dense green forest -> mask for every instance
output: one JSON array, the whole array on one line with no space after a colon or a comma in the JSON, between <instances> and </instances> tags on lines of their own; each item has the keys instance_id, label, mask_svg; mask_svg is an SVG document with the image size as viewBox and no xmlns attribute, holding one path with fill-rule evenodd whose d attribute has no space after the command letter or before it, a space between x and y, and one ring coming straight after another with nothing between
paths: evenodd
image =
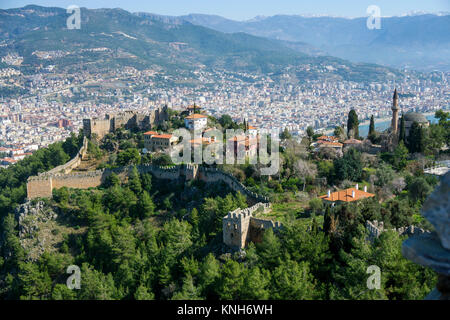
<instances>
[{"instance_id":1,"label":"dense green forest","mask_svg":"<svg viewBox=\"0 0 450 320\"><path fill-rule=\"evenodd\" d=\"M350 149L341 157L312 153L309 146L315 136L313 132L300 143L292 140L287 131L283 136L280 171L270 179L260 175L257 165L219 166L223 170L231 173L255 192L269 196L272 203L271 217L284 222L281 231L266 230L261 243L251 244L245 250L234 252L222 244L222 219L229 211L248 206L245 197L221 184L207 185L199 180L182 183L159 180L149 174L140 174L134 167L126 180L112 174L100 187L83 190L62 188L54 191L53 198L33 200L30 205L42 200L47 209L57 213L56 226L50 233L62 239L50 250L46 250L33 260L23 245L14 208L25 200L25 184L27 177L64 163L76 153L82 141L82 135L73 135L64 142L54 144L0 172L1 247L0 268L0 299L317 299L423 299L436 284L436 274L405 259L401 253L401 243L406 238L393 231L383 232L379 238L369 241L365 224L367 220L383 221L387 227L403 227L413 224L432 231L432 227L420 214L421 205L439 181L435 178L424 174L419 159L401 143L394 151L370 157L356 149ZM120 130L109 135L98 144L90 142L89 152L99 163L99 168L150 162L167 165L171 160L163 156L141 156L137 150L142 147L142 133ZM370 187L377 197L334 207L325 206L317 196L325 193L329 185L350 186L357 182ZM381 290L367 290L367 268L372 264L381 268ZM66 286L68 265L78 265L81 269L81 288L73 291ZM438 124L442 129L429 129L448 133L448 113ZM429 162L438 156L435 152L428 156Z\"/></svg>"},{"instance_id":2,"label":"dense green forest","mask_svg":"<svg viewBox=\"0 0 450 320\"><path fill-rule=\"evenodd\" d=\"M57 251L45 253L35 262L28 261L17 237L16 222L12 214L6 216L3 223L4 235L2 269L2 298L8 299L269 299L420 299L431 290L435 280L434 273L408 261L400 255L401 239L396 232L386 232L372 244L366 241L367 235L362 223L376 204L370 202L352 207L341 207L332 212L327 211L323 231L314 218L310 223L295 219L289 222L278 235L269 230L265 233L263 242L256 245L251 244L245 253L227 253L221 242L222 217L235 208L246 206L245 198L239 194L227 193L224 186L209 187L199 184L171 186L164 182L134 172L125 185L114 178L98 190L69 190L65 188L57 190L49 205L57 207L61 219L69 219L71 225L85 229L84 233L72 234L64 239ZM379 265L383 272L383 290L371 291L366 289L367 265ZM71 264L80 265L82 277L81 290L69 290L66 285L66 268ZM188 214L184 197L179 195L195 194L190 203L194 206ZM335 214L342 218L337 226L332 221Z\"/></svg>"}]
</instances>

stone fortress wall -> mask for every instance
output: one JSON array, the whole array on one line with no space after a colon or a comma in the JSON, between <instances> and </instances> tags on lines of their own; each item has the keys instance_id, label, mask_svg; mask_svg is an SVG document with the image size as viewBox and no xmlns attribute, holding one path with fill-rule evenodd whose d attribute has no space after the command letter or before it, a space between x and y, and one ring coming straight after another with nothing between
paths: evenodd
<instances>
[{"instance_id":1,"label":"stone fortress wall","mask_svg":"<svg viewBox=\"0 0 450 320\"><path fill-rule=\"evenodd\" d=\"M199 174L199 179L209 183L222 182L226 183L231 189L237 192L239 191L248 198L251 204L264 203L269 203L269 199L261 195L255 193L251 191L246 187L232 175L228 173L222 171L216 168L201 167L198 174Z\"/></svg>"},{"instance_id":2,"label":"stone fortress wall","mask_svg":"<svg viewBox=\"0 0 450 320\"><path fill-rule=\"evenodd\" d=\"M83 137L83 144L76 156L66 163L62 165L56 167L46 172L46 174L61 173L68 173L80 165L81 162L86 156L88 148L88 139L85 137Z\"/></svg>"},{"instance_id":3,"label":"stone fortress wall","mask_svg":"<svg viewBox=\"0 0 450 320\"><path fill-rule=\"evenodd\" d=\"M92 137L93 133L100 139L107 134L114 131L119 128L124 127L128 129L136 127L142 130L149 130L169 119L168 109L165 105L164 107L149 111L145 114L138 113L133 111L126 111L114 114L107 114L104 119L92 118L94 119L83 119L83 131L87 137Z\"/></svg>"},{"instance_id":4,"label":"stone fortress wall","mask_svg":"<svg viewBox=\"0 0 450 320\"><path fill-rule=\"evenodd\" d=\"M62 165L58 166L47 172L41 173L37 176L29 177L27 183L27 198L31 199L39 197L51 197L53 188L59 188L61 178L68 174L81 163L82 160L86 155L88 147L88 140L85 136L83 139L83 144L76 156L66 163ZM83 183L79 183L79 185L83 185ZM54 179L53 177L59 177Z\"/></svg>"},{"instance_id":5,"label":"stone fortress wall","mask_svg":"<svg viewBox=\"0 0 450 320\"><path fill-rule=\"evenodd\" d=\"M417 235L425 233L429 233L429 231L423 229L418 227L416 227L413 225L406 227L387 229L384 228L384 222L375 220L373 221L366 221L366 228L369 232L369 238L373 240L374 239L379 237L383 232L391 230L396 232L400 235L406 235L410 236Z\"/></svg>"},{"instance_id":6,"label":"stone fortress wall","mask_svg":"<svg viewBox=\"0 0 450 320\"><path fill-rule=\"evenodd\" d=\"M100 186L103 181L112 173L121 174L126 174L131 170L131 166L112 169L105 169L93 171L70 173L73 165L72 160L69 166L61 166L50 171L28 178L27 188L28 194L28 199L40 197L51 197L52 189L63 187L85 189ZM212 183L223 182L234 191L239 192L246 196L251 204L261 202L268 203L269 199L252 192L235 178L231 175L216 169L211 169L188 164L169 167L162 167L149 164L136 165L138 172L143 173L150 173L159 179L172 180L184 179L189 180L199 179L207 183Z\"/></svg>"}]
</instances>

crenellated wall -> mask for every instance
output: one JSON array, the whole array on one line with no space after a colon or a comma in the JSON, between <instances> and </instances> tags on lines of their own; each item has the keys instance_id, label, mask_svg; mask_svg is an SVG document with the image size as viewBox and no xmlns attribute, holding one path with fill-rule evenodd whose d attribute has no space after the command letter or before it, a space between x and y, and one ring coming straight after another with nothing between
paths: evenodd
<instances>
[{"instance_id":1,"label":"crenellated wall","mask_svg":"<svg viewBox=\"0 0 450 320\"><path fill-rule=\"evenodd\" d=\"M30 199L41 197L52 197L52 190L64 187L83 189L100 186L111 173L122 174L128 174L133 167L129 166L112 169L106 169L93 171L72 173L63 173L65 168L60 168L58 172L45 172L37 176L29 177L27 183L27 198ZM192 168L181 169L180 167L160 167L149 165L140 165L136 167L139 173L151 173L156 177L160 179L173 180L179 179L182 172L189 176L192 176Z\"/></svg>"},{"instance_id":2,"label":"crenellated wall","mask_svg":"<svg viewBox=\"0 0 450 320\"><path fill-rule=\"evenodd\" d=\"M86 172L70 173L75 166L75 164L80 162L84 151L80 150L79 154L67 164L38 175L37 177L29 177L27 184L27 195L28 199L40 197L51 197L53 188L57 189L63 187L85 189L99 186L104 180L108 176L113 172L117 174L128 174L132 166L112 169L106 169ZM261 196L252 192L235 178L229 174L215 169L209 169L189 164L170 167L161 167L148 164L136 166L139 173L150 173L159 179L170 180L184 179L189 180L199 179L209 183L225 182L233 191L240 192L246 196L250 204L255 204L259 202L268 203L269 199Z\"/></svg>"},{"instance_id":3,"label":"crenellated wall","mask_svg":"<svg viewBox=\"0 0 450 320\"><path fill-rule=\"evenodd\" d=\"M123 127L127 128L137 127L143 130L151 129L154 126L156 126L169 119L169 115L167 106L149 111L143 114L129 110L113 114L107 114L104 119L92 118L94 119L83 119L83 128L84 134L88 137L92 137L93 133L100 139L110 132L113 132L117 129Z\"/></svg>"},{"instance_id":4,"label":"crenellated wall","mask_svg":"<svg viewBox=\"0 0 450 320\"><path fill-rule=\"evenodd\" d=\"M250 241L256 243L261 242L264 231L268 229L278 230L283 226L278 222L274 222L270 220L257 218L253 217L253 214L258 210L269 211L271 206L270 203L264 203L260 202L246 209L240 209L240 208L228 213L228 215L223 218L223 242L230 247L236 249L245 248Z\"/></svg>"},{"instance_id":5,"label":"crenellated wall","mask_svg":"<svg viewBox=\"0 0 450 320\"><path fill-rule=\"evenodd\" d=\"M70 172L77 167L78 167L81 162L82 159L86 157L88 146L88 139L85 137L83 137L83 145L75 156L75 157L71 159L71 160L64 164L56 167L42 174L64 173L66 174Z\"/></svg>"},{"instance_id":6,"label":"crenellated wall","mask_svg":"<svg viewBox=\"0 0 450 320\"><path fill-rule=\"evenodd\" d=\"M230 174L222 171L216 168L210 168L200 167L199 172L199 179L209 183L222 182L226 183L230 188L237 192L240 192L247 197L249 201L252 205L260 202L265 203L269 203L269 199L261 195L255 193L251 191L240 182L236 178Z\"/></svg>"},{"instance_id":7,"label":"crenellated wall","mask_svg":"<svg viewBox=\"0 0 450 320\"><path fill-rule=\"evenodd\" d=\"M96 171L87 172L83 172L72 174L56 174L51 177L52 183L52 189L58 189L64 187L70 188L85 189L100 186L104 179L108 174L106 174L105 170L98 170Z\"/></svg>"},{"instance_id":8,"label":"crenellated wall","mask_svg":"<svg viewBox=\"0 0 450 320\"><path fill-rule=\"evenodd\" d=\"M368 230L369 234L369 238L372 239L378 238L381 234L383 232L390 230L397 232L400 235L408 235L408 236L421 234L425 233L429 233L429 231L423 229L415 226L413 225L406 227L387 229L384 228L384 223L381 221L373 220L375 221L366 221L366 229Z\"/></svg>"}]
</instances>

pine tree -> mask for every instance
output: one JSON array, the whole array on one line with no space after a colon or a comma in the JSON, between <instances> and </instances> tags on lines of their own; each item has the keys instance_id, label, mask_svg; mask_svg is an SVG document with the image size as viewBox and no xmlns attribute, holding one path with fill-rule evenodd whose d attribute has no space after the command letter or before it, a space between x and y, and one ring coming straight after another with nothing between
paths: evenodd
<instances>
[{"instance_id":1,"label":"pine tree","mask_svg":"<svg viewBox=\"0 0 450 320\"><path fill-rule=\"evenodd\" d=\"M204 259L200 267L199 280L199 284L202 289L204 296L209 297L213 293L213 289L215 282L219 279L220 275L220 264L218 260L214 256L212 253L209 253Z\"/></svg>"},{"instance_id":2,"label":"pine tree","mask_svg":"<svg viewBox=\"0 0 450 320\"><path fill-rule=\"evenodd\" d=\"M343 137L345 133L344 134L344 129L340 126L336 126L334 130L334 136L338 138L339 139L343 139Z\"/></svg>"},{"instance_id":3,"label":"pine tree","mask_svg":"<svg viewBox=\"0 0 450 320\"><path fill-rule=\"evenodd\" d=\"M407 164L408 150L405 146L403 140L400 140L400 141L393 153L393 165L397 170L401 170L405 168Z\"/></svg>"},{"instance_id":4,"label":"pine tree","mask_svg":"<svg viewBox=\"0 0 450 320\"><path fill-rule=\"evenodd\" d=\"M147 173L143 174L142 173L141 179L141 183L143 190L145 190L149 193L151 193L152 185L152 178L151 174Z\"/></svg>"},{"instance_id":5,"label":"pine tree","mask_svg":"<svg viewBox=\"0 0 450 320\"><path fill-rule=\"evenodd\" d=\"M412 153L421 153L424 151L425 147L425 131L418 122L413 122L413 123L410 130L408 138L408 146L407 146L411 154Z\"/></svg>"},{"instance_id":6,"label":"pine tree","mask_svg":"<svg viewBox=\"0 0 450 320\"><path fill-rule=\"evenodd\" d=\"M348 116L347 127L347 135L356 139L359 138L359 123L357 114L355 110L353 109L349 112Z\"/></svg>"},{"instance_id":7,"label":"pine tree","mask_svg":"<svg viewBox=\"0 0 450 320\"><path fill-rule=\"evenodd\" d=\"M194 234L197 235L198 235L199 229L199 214L197 209L195 208L193 208L191 212L191 223L193 227Z\"/></svg>"},{"instance_id":8,"label":"pine tree","mask_svg":"<svg viewBox=\"0 0 450 320\"><path fill-rule=\"evenodd\" d=\"M324 234L328 234L330 232L331 226L331 211L330 206L327 205L325 211L324 215L323 230L326 233Z\"/></svg>"},{"instance_id":9,"label":"pine tree","mask_svg":"<svg viewBox=\"0 0 450 320\"><path fill-rule=\"evenodd\" d=\"M313 299L315 295L314 279L309 267L309 263L304 261L297 263L296 261L286 260L281 263L273 272L273 292L272 299L285 300L306 300Z\"/></svg>"},{"instance_id":10,"label":"pine tree","mask_svg":"<svg viewBox=\"0 0 450 320\"><path fill-rule=\"evenodd\" d=\"M281 244L279 239L274 233L272 229L269 229L264 232L262 242L257 245L258 252L260 257L265 264L265 268L269 269L273 269L277 265L278 261L278 257L280 256L281 252Z\"/></svg>"},{"instance_id":11,"label":"pine tree","mask_svg":"<svg viewBox=\"0 0 450 320\"><path fill-rule=\"evenodd\" d=\"M292 136L286 127L281 134L280 137L280 138L284 140L292 138Z\"/></svg>"},{"instance_id":12,"label":"pine tree","mask_svg":"<svg viewBox=\"0 0 450 320\"><path fill-rule=\"evenodd\" d=\"M131 190L137 195L141 193L142 192L142 188L140 179L139 174L135 165L133 167L130 173L129 178L128 185Z\"/></svg>"},{"instance_id":13,"label":"pine tree","mask_svg":"<svg viewBox=\"0 0 450 320\"><path fill-rule=\"evenodd\" d=\"M218 281L218 288L217 292L219 293L221 299L228 300L234 300L239 299L241 290L242 290L244 279L244 265L233 260L228 259L222 267L221 271L221 275Z\"/></svg>"},{"instance_id":14,"label":"pine tree","mask_svg":"<svg viewBox=\"0 0 450 320\"><path fill-rule=\"evenodd\" d=\"M312 138L314 134L314 129L310 126L308 126L306 131L307 133L307 137L308 135L309 139L313 139Z\"/></svg>"},{"instance_id":15,"label":"pine tree","mask_svg":"<svg viewBox=\"0 0 450 320\"><path fill-rule=\"evenodd\" d=\"M175 300L198 300L200 299L199 290L194 284L193 278L189 273L184 280L183 285L181 291L175 293L172 299Z\"/></svg>"},{"instance_id":16,"label":"pine tree","mask_svg":"<svg viewBox=\"0 0 450 320\"><path fill-rule=\"evenodd\" d=\"M143 285L141 284L136 290L134 297L137 300L154 300L155 296L154 296L153 292L149 291L149 288L147 288Z\"/></svg>"},{"instance_id":17,"label":"pine tree","mask_svg":"<svg viewBox=\"0 0 450 320\"><path fill-rule=\"evenodd\" d=\"M261 270L257 267L249 269L245 272L244 283L241 291L241 299L264 300L269 299L270 294L269 289L270 277L270 273L266 270Z\"/></svg>"},{"instance_id":18,"label":"pine tree","mask_svg":"<svg viewBox=\"0 0 450 320\"><path fill-rule=\"evenodd\" d=\"M154 214L155 206L150 196L147 191L144 190L138 202L139 213L141 219L147 218L153 215Z\"/></svg>"},{"instance_id":19,"label":"pine tree","mask_svg":"<svg viewBox=\"0 0 450 320\"><path fill-rule=\"evenodd\" d=\"M369 136L371 135L374 135L375 133L375 129L374 116L372 115L370 119L369 134L368 132Z\"/></svg>"},{"instance_id":20,"label":"pine tree","mask_svg":"<svg viewBox=\"0 0 450 320\"><path fill-rule=\"evenodd\" d=\"M402 115L400 122L399 140L399 142L402 141L405 143L406 143L406 136L405 125L404 116Z\"/></svg>"},{"instance_id":21,"label":"pine tree","mask_svg":"<svg viewBox=\"0 0 450 320\"><path fill-rule=\"evenodd\" d=\"M120 180L118 176L113 172L107 177L106 178L103 184L103 186L107 188L120 185Z\"/></svg>"}]
</instances>

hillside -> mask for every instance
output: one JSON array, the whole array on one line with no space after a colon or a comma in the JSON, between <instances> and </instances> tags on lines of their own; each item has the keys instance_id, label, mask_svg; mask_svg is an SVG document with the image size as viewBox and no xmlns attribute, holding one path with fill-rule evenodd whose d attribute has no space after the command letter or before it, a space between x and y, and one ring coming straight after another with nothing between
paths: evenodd
<instances>
[{"instance_id":1,"label":"hillside","mask_svg":"<svg viewBox=\"0 0 450 320\"><path fill-rule=\"evenodd\" d=\"M249 197L218 181L168 179L154 172L139 172L139 165L173 166L169 157L162 155L139 155L143 142L143 132L120 129L99 141L89 140L87 158L96 158L99 168L129 167L127 174L112 174L96 187L85 188L64 186L53 189L52 197L37 198L24 203L24 183L28 177L66 162L81 147L82 135L69 137L64 143L53 144L7 169L0 169L0 213L2 220L0 227L0 299L78 300L219 300L326 300L373 299L406 300L424 299L436 282L437 276L431 269L419 266L401 256L403 236L392 228L404 230L413 224L428 230L434 228L421 216L420 209L428 195L438 183L437 179L423 174L419 161L412 158L402 143L395 152L372 158L352 148L341 158L304 156L309 144L306 137L301 145L287 138L280 154L282 166L275 179L267 179L259 173L259 166L249 164L216 166L218 170L231 174L256 193L268 196L272 205L269 217L284 223L280 229L267 228L243 249L239 251L224 244L222 235L233 225L224 223L237 208L247 208ZM319 196L334 185L344 186L357 184L371 189L372 197L330 206ZM380 290L367 290L367 265L377 265L384 271ZM66 287L68 275L66 271L71 264L81 269L81 284L78 291ZM366 222L377 220L387 229L370 241ZM438 125L448 129L448 115ZM316 184L316 178L325 178L326 185ZM256 218L264 218L264 212L260 212Z\"/></svg>"},{"instance_id":2,"label":"hillside","mask_svg":"<svg viewBox=\"0 0 450 320\"><path fill-rule=\"evenodd\" d=\"M187 21L227 33L243 32L267 38L307 43L311 46L327 52L327 54L350 60L375 63L397 67L410 67L418 69L431 69L450 70L450 15L434 15L428 14L398 17L382 17L380 30L369 30L366 25L367 18L357 18L353 19L329 17L307 17L291 15L281 15L244 21L235 21L212 15L191 14L186 16L179 17L180 21Z\"/></svg>"},{"instance_id":3,"label":"hillside","mask_svg":"<svg viewBox=\"0 0 450 320\"><path fill-rule=\"evenodd\" d=\"M330 57L315 57L299 52L297 48L304 48L306 52L313 53L317 50L302 43L290 43L253 36L245 33L224 33L182 21L143 14L133 14L121 9L81 9L81 30L67 30L65 21L69 15L64 9L27 6L23 8L0 11L1 57L13 52L24 57L23 68L31 67L30 73L37 66L56 65L57 69L90 67L109 67L128 65L138 68L150 68L161 69L169 73L175 73L179 70L197 70L203 68L232 71L264 73L276 73L292 67L299 70L308 65L312 65L311 78L326 77L336 77L348 80L360 81L364 80L369 81L385 80L392 73L400 77L400 72L375 65L351 63L347 61ZM57 52L55 59L45 59L38 56L41 51ZM324 66L333 66L328 70L324 70Z\"/></svg>"}]
</instances>

